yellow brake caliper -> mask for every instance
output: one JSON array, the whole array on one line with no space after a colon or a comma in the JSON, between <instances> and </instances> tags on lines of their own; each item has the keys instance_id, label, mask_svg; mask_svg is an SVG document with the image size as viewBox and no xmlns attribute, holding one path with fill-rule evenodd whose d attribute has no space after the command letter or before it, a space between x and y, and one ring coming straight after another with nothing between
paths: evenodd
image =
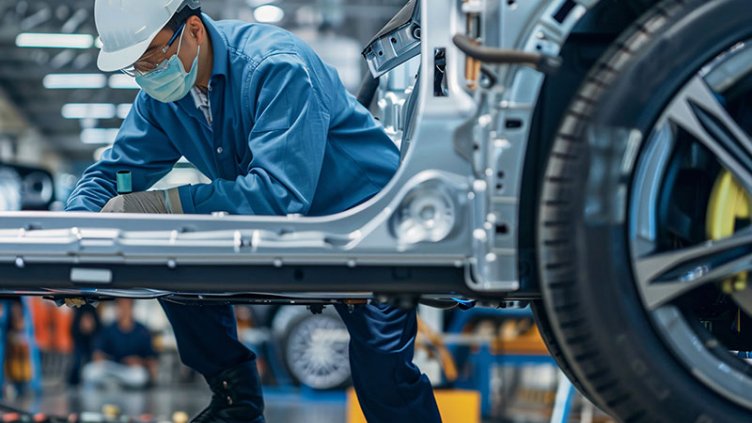
<instances>
[{"instance_id":1,"label":"yellow brake caliper","mask_svg":"<svg viewBox=\"0 0 752 423\"><path fill-rule=\"evenodd\" d=\"M707 233L710 240L718 240L729 237L734 234L738 220L748 220L750 216L750 197L728 171L723 170L716 181L711 194L707 212ZM747 287L748 276L747 272L743 272L722 282L721 287L725 294L732 294L736 292L744 291ZM741 310L737 310L737 321L741 318ZM739 324L736 330L740 330Z\"/></svg>"}]
</instances>

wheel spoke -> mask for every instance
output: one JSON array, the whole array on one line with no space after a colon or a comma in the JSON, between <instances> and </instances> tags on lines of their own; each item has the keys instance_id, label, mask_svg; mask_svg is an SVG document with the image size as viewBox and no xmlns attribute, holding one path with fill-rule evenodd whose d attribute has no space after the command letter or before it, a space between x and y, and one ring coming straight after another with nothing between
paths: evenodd
<instances>
[{"instance_id":1,"label":"wheel spoke","mask_svg":"<svg viewBox=\"0 0 752 423\"><path fill-rule=\"evenodd\" d=\"M635 266L636 276L645 301L650 311L660 307L705 284L725 279L742 272L752 270L752 228L748 228L728 238L691 247L647 256L638 259Z\"/></svg>"},{"instance_id":2,"label":"wheel spoke","mask_svg":"<svg viewBox=\"0 0 752 423\"><path fill-rule=\"evenodd\" d=\"M730 171L748 192L752 192L752 138L739 126L720 101L718 97L701 77L697 76L679 93L667 111L668 119L685 130L713 153L722 165Z\"/></svg>"}]
</instances>

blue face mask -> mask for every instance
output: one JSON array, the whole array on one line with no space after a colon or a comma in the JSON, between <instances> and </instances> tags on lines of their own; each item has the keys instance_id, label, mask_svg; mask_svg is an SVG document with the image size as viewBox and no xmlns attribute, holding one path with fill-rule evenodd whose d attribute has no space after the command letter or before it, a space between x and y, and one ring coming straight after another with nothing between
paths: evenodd
<instances>
[{"instance_id":1,"label":"blue face mask","mask_svg":"<svg viewBox=\"0 0 752 423\"><path fill-rule=\"evenodd\" d=\"M200 45L190 71L186 72L182 62L178 56L182 43L182 39L183 33L181 35L177 53L171 57L162 65L155 70L146 74L137 76L136 79L137 84L152 98L163 103L168 103L180 100L186 96L194 86L197 79L198 69L198 62L200 51Z\"/></svg>"}]
</instances>

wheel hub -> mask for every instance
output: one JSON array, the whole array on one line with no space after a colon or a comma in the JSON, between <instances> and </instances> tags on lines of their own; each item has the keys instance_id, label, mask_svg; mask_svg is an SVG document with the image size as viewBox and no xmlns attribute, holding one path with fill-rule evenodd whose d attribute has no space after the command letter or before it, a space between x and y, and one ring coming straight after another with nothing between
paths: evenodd
<instances>
[{"instance_id":1,"label":"wheel hub","mask_svg":"<svg viewBox=\"0 0 752 423\"><path fill-rule=\"evenodd\" d=\"M707 230L709 239L718 240L731 236L736 232L739 222L749 223L750 217L750 205L752 201L743 188L728 171L723 170L717 179L713 189L708 207ZM722 291L730 296L745 313L752 316L752 288L748 283L748 272L744 271L721 282Z\"/></svg>"},{"instance_id":2,"label":"wheel hub","mask_svg":"<svg viewBox=\"0 0 752 423\"><path fill-rule=\"evenodd\" d=\"M752 168L747 167L747 153L752 154L752 142L732 103L749 97L752 71L752 44L740 43L709 62L683 86L665 108L644 144L632 183L630 239L635 280L645 308L657 330L673 353L693 375L715 391L743 406L752 408L752 369L724 341L746 345L743 321L752 315L752 284L748 284L752 250L752 201L749 193L752 189ZM681 179L693 173L703 175L708 185L703 189L700 179Z\"/></svg>"}]
</instances>

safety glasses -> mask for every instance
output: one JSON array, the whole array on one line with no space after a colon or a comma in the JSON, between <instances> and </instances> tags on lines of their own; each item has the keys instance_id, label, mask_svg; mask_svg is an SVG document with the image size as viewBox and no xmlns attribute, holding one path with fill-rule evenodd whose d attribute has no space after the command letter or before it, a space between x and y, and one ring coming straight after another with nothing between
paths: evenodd
<instances>
[{"instance_id":1,"label":"safety glasses","mask_svg":"<svg viewBox=\"0 0 752 423\"><path fill-rule=\"evenodd\" d=\"M140 59L131 66L120 71L132 77L143 76L150 73L158 71L166 67L169 59L169 57L163 59L155 65L150 59L159 54L164 56L178 38L182 36L182 34L187 24L183 22L170 39L167 44L155 52L146 57Z\"/></svg>"}]
</instances>

